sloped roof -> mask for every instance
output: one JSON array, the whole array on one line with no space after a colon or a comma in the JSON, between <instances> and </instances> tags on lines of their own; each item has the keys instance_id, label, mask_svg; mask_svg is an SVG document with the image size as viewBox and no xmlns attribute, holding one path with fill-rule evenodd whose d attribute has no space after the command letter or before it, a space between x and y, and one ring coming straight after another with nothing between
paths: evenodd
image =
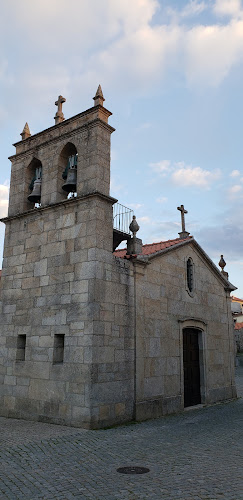
<instances>
[{"instance_id":1,"label":"sloped roof","mask_svg":"<svg viewBox=\"0 0 243 500\"><path fill-rule=\"evenodd\" d=\"M192 235L188 237L183 239L179 238L172 240L163 241L156 243L142 245L142 253L138 255L126 255L126 249L116 250L113 253L114 256L121 258L125 258L129 259L135 257L144 259L146 258L150 260L169 251L179 248L185 245L192 244L204 259L210 267L212 271L222 283L225 289L231 292L238 289L226 279L214 263L194 238Z\"/></svg>"},{"instance_id":2,"label":"sloped roof","mask_svg":"<svg viewBox=\"0 0 243 500\"><path fill-rule=\"evenodd\" d=\"M178 238L171 240L163 241L150 244L144 244L142 247L142 254L140 255L151 255L161 251L165 249L189 240L193 238L191 236L189 237L184 239ZM126 254L126 248L124 249L119 249L114 251L114 255L117 257L124 258Z\"/></svg>"}]
</instances>

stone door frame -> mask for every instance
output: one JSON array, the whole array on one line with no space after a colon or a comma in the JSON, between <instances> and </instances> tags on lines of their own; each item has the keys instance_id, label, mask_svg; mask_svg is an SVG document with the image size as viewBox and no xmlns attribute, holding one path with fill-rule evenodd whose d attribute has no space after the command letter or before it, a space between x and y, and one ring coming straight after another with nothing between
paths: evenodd
<instances>
[{"instance_id":1,"label":"stone door frame","mask_svg":"<svg viewBox=\"0 0 243 500\"><path fill-rule=\"evenodd\" d=\"M182 398L182 407L184 410L184 375L183 352L183 330L187 328L193 329L197 330L198 334L199 356L200 380L201 404L205 404L207 400L207 357L206 355L207 351L206 347L207 329L207 324L203 320L199 319L192 318L192 319L179 320L180 330L180 368L180 391Z\"/></svg>"}]
</instances>

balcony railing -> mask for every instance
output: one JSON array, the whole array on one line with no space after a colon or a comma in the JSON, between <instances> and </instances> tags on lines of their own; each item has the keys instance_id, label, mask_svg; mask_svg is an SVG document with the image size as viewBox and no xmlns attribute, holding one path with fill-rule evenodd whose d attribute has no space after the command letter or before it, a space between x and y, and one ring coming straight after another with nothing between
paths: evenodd
<instances>
[{"instance_id":1,"label":"balcony railing","mask_svg":"<svg viewBox=\"0 0 243 500\"><path fill-rule=\"evenodd\" d=\"M134 214L133 210L130 209L118 203L113 204L113 228L123 233L130 234L129 226L132 221L133 214Z\"/></svg>"}]
</instances>

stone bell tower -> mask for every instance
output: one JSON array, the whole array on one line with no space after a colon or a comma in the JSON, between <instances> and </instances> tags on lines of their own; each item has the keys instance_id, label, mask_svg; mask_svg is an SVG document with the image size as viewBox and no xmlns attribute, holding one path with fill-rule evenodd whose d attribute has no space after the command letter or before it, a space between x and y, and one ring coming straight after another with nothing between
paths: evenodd
<instances>
[{"instance_id":1,"label":"stone bell tower","mask_svg":"<svg viewBox=\"0 0 243 500\"><path fill-rule=\"evenodd\" d=\"M32 136L27 123L22 133L22 140L15 144L16 154L10 157L12 165L8 216L1 221L6 225L2 279L0 330L3 384L1 391L0 414L4 416L39 420L86 427L96 427L131 418L132 362L121 365L115 347L119 345L119 330L129 337L129 327L123 317L119 320L120 308L113 303L117 299L121 305L128 300L125 292L128 288L129 277L124 265L122 287L117 294L111 277L113 272L114 282L118 283L113 254L113 234L112 205L117 201L110 196L110 137L114 129L107 123L111 113L103 106L104 98L100 85L94 98L94 107L65 120L62 109L65 99L61 95L55 103L58 107L54 126ZM120 359L124 358L124 351L120 348Z\"/></svg>"}]
</instances>

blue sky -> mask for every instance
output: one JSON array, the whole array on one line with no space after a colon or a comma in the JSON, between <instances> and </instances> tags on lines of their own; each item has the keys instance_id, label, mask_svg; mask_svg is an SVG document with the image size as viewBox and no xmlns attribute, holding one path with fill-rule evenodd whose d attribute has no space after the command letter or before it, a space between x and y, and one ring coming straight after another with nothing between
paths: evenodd
<instances>
[{"instance_id":1,"label":"blue sky","mask_svg":"<svg viewBox=\"0 0 243 500\"><path fill-rule=\"evenodd\" d=\"M15 152L12 143L20 140L20 134L27 120L32 135L54 124L55 101L61 93L67 100L63 107L66 119L94 105L92 98L100 82L106 100L104 104L113 114L109 123L117 129L112 136L111 193L121 203L134 210L140 225L139 235L145 243L176 238L180 227L180 214L176 208L183 203L187 210L186 227L217 265L222 253L226 261L230 280L238 289L234 294L243 298L243 100L242 91L243 69L243 6L240 0L194 0L188 1L136 0L44 0L36 3L31 0L9 0L1 5L0 42L0 216L7 214L10 161L6 158ZM4 227L1 223L0 232L0 255L2 251Z\"/></svg>"}]
</instances>

